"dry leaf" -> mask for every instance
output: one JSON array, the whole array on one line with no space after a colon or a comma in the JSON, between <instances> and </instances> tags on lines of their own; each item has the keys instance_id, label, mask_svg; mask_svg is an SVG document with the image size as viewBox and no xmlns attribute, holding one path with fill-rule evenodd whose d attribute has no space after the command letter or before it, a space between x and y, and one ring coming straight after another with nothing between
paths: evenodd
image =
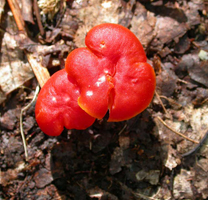
<instances>
[{"instance_id":1,"label":"dry leaf","mask_svg":"<svg viewBox=\"0 0 208 200\"><path fill-rule=\"evenodd\" d=\"M182 169L180 173L174 178L173 189L173 193L175 198L178 199L192 199L193 195L192 187L191 185L191 181L190 181L193 175L190 171L185 171L187 170Z\"/></svg>"},{"instance_id":2,"label":"dry leaf","mask_svg":"<svg viewBox=\"0 0 208 200\"><path fill-rule=\"evenodd\" d=\"M137 1L135 13L132 19L131 24L131 29L130 29L138 38L144 47L145 49L154 37L154 34L153 34L156 23L156 19L154 15L154 13L147 11L143 5L138 2Z\"/></svg>"},{"instance_id":3,"label":"dry leaf","mask_svg":"<svg viewBox=\"0 0 208 200\"><path fill-rule=\"evenodd\" d=\"M206 199L208 198L208 164L207 159L208 161L208 155L205 160L205 158L201 158L195 165L194 169L195 175L193 181L193 182L199 193L202 193L203 198ZM208 149L207 147L206 154L207 156L208 154ZM205 144L208 145L208 142Z\"/></svg>"},{"instance_id":4,"label":"dry leaf","mask_svg":"<svg viewBox=\"0 0 208 200\"><path fill-rule=\"evenodd\" d=\"M33 17L33 11L32 6L33 8L32 0L22 0L22 15L24 20L29 22L33 24L34 24Z\"/></svg>"},{"instance_id":5,"label":"dry leaf","mask_svg":"<svg viewBox=\"0 0 208 200\"><path fill-rule=\"evenodd\" d=\"M1 89L5 96L1 96L0 99L4 99L6 96L8 94L17 88L23 85L25 82L34 77L34 75L31 68L29 64L25 58L24 53L23 51L19 49L17 44L13 37L9 34L5 32L3 39L2 38L1 53L0 76L0 85Z\"/></svg>"},{"instance_id":6,"label":"dry leaf","mask_svg":"<svg viewBox=\"0 0 208 200\"><path fill-rule=\"evenodd\" d=\"M119 0L111 1L99 0L101 1L94 0L89 1L89 6L83 8L79 10L79 13L77 17L79 18L82 23L82 24L77 31L76 35L74 40L77 47L85 47L85 42L84 44L86 33L94 26L103 23L113 23L118 24L119 20L119 12L120 2Z\"/></svg>"},{"instance_id":7,"label":"dry leaf","mask_svg":"<svg viewBox=\"0 0 208 200\"><path fill-rule=\"evenodd\" d=\"M6 2L5 0L0 0L0 20L1 22L1 18L4 11L4 7Z\"/></svg>"}]
</instances>

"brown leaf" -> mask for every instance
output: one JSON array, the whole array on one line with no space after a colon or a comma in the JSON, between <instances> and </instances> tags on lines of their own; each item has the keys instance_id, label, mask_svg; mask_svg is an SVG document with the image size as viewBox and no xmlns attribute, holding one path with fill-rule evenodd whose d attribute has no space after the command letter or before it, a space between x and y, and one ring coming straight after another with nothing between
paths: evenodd
<instances>
[{"instance_id":1,"label":"brown leaf","mask_svg":"<svg viewBox=\"0 0 208 200\"><path fill-rule=\"evenodd\" d=\"M85 36L88 30L89 30L94 26L99 24L108 22L109 23L116 23L116 25L119 21L119 16L120 18L119 12L120 0L108 1L103 1L91 0L88 6L85 7L80 9L77 17L79 18L82 23L82 26L80 26L76 33L74 41L75 41L76 46L80 47L84 47L85 45L84 40L85 42ZM123 14L121 11L121 15Z\"/></svg>"},{"instance_id":2,"label":"brown leaf","mask_svg":"<svg viewBox=\"0 0 208 200\"><path fill-rule=\"evenodd\" d=\"M39 188L43 188L47 185L51 183L53 180L53 176L52 178L51 172L44 168L41 169L37 172L35 173L34 178L36 185Z\"/></svg>"},{"instance_id":3,"label":"brown leaf","mask_svg":"<svg viewBox=\"0 0 208 200\"><path fill-rule=\"evenodd\" d=\"M137 1L136 7L135 14L132 19L131 24L131 29L130 29L138 38L144 47L145 49L154 37L154 30L156 23L156 19L154 15L154 13L147 11L143 5L138 2Z\"/></svg>"},{"instance_id":4,"label":"brown leaf","mask_svg":"<svg viewBox=\"0 0 208 200\"><path fill-rule=\"evenodd\" d=\"M34 24L33 17L32 2L31 0L22 0L22 15L24 20L29 22L33 24Z\"/></svg>"},{"instance_id":5,"label":"brown leaf","mask_svg":"<svg viewBox=\"0 0 208 200\"><path fill-rule=\"evenodd\" d=\"M27 62L24 55L24 52L19 49L18 46L17 42L15 41L13 36L7 33L5 33L2 42L1 51L1 55L0 80L0 86L4 94L8 94L17 88L25 83L25 82L34 77L34 75L30 66Z\"/></svg>"},{"instance_id":6,"label":"brown leaf","mask_svg":"<svg viewBox=\"0 0 208 200\"><path fill-rule=\"evenodd\" d=\"M1 22L1 18L4 11L4 7L6 2L5 0L0 0L0 20Z\"/></svg>"},{"instance_id":7,"label":"brown leaf","mask_svg":"<svg viewBox=\"0 0 208 200\"><path fill-rule=\"evenodd\" d=\"M157 85L157 89L158 93L167 97L168 97L172 96L176 88L176 85L178 77L175 74L173 70L167 69L163 71L156 77ZM166 63L166 65L170 65L172 64Z\"/></svg>"},{"instance_id":8,"label":"brown leaf","mask_svg":"<svg viewBox=\"0 0 208 200\"><path fill-rule=\"evenodd\" d=\"M207 156L205 160L205 158L201 158L196 164L194 168L194 170L196 174L195 175L194 180L193 182L199 193L202 193L203 200L204 199L208 198L208 164L207 160L208 158ZM207 152L208 154L208 149L207 147L206 155L208 155Z\"/></svg>"},{"instance_id":9,"label":"brown leaf","mask_svg":"<svg viewBox=\"0 0 208 200\"><path fill-rule=\"evenodd\" d=\"M186 24L180 23L172 18L168 17L162 17L158 16L157 19L156 23L155 32L156 37L153 41L151 45L155 47L159 47L169 43L173 40L175 40L179 38L185 34L187 30Z\"/></svg>"},{"instance_id":10,"label":"brown leaf","mask_svg":"<svg viewBox=\"0 0 208 200\"><path fill-rule=\"evenodd\" d=\"M2 128L5 128L9 130L13 130L17 121L16 112L16 110L15 109L11 109L9 110L3 114L0 118L0 121Z\"/></svg>"},{"instance_id":11,"label":"brown leaf","mask_svg":"<svg viewBox=\"0 0 208 200\"><path fill-rule=\"evenodd\" d=\"M174 178L173 189L173 193L175 198L178 199L188 199L193 197L193 192L191 186L191 182L190 180L193 175L190 171L185 171L187 170L182 169L180 173Z\"/></svg>"},{"instance_id":12,"label":"brown leaf","mask_svg":"<svg viewBox=\"0 0 208 200\"><path fill-rule=\"evenodd\" d=\"M186 52L190 47L190 41L187 35L186 34L180 38L178 43L176 44L174 49L175 53L180 54L182 54Z\"/></svg>"},{"instance_id":13,"label":"brown leaf","mask_svg":"<svg viewBox=\"0 0 208 200\"><path fill-rule=\"evenodd\" d=\"M208 75L208 61L200 61L199 56L196 54L186 54L188 55L184 55L178 65L178 68L186 69L188 72L191 78L192 79L197 82L206 86L207 87L208 87L208 83L207 79Z\"/></svg>"}]
</instances>

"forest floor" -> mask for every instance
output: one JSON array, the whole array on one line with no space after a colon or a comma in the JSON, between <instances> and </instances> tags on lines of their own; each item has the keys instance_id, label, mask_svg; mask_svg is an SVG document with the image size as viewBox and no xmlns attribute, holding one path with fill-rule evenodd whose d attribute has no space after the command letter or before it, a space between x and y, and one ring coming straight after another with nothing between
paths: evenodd
<instances>
[{"instance_id":1,"label":"forest floor","mask_svg":"<svg viewBox=\"0 0 208 200\"><path fill-rule=\"evenodd\" d=\"M145 0L141 1L131 0L76 0L63 1L41 0L32 2L27 0L13 0L16 6L14 11L19 9L19 13L11 13L11 1L0 0L0 51L0 176L0 199L32 199L37 200L60 199L83 200L92 199L113 200L148 199L208 199L208 141L207 137L208 123L208 0L203 0ZM85 46L84 41L87 32L94 26L105 22L120 24L130 29L140 40L147 54L148 61L155 69L157 81L156 91L153 101L145 111L130 120L117 123L109 123L105 120L98 120L90 127L84 131L66 130L58 137L50 137L44 134L37 125L34 112L36 102L32 102L38 84L43 84L49 75L63 68L67 56L73 49ZM20 128L22 125L27 143L28 160L26 162ZM39 74L33 72L37 66L42 69ZM23 109L31 103L28 109Z\"/></svg>"}]
</instances>

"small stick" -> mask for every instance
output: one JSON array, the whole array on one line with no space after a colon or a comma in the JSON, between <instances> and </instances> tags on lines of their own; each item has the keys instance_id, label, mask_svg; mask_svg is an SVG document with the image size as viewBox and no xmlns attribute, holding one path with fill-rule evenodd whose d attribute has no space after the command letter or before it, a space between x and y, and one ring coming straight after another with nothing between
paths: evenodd
<instances>
[{"instance_id":1,"label":"small stick","mask_svg":"<svg viewBox=\"0 0 208 200\"><path fill-rule=\"evenodd\" d=\"M201 104L203 104L207 102L208 102L208 98L204 99L206 100L203 100Z\"/></svg>"},{"instance_id":2,"label":"small stick","mask_svg":"<svg viewBox=\"0 0 208 200\"><path fill-rule=\"evenodd\" d=\"M169 129L173 132L177 134L178 135L179 135L184 138L194 143L199 144L199 142L190 138L185 135L181 133L176 131L169 126L159 117L157 117L160 122Z\"/></svg>"},{"instance_id":3,"label":"small stick","mask_svg":"<svg viewBox=\"0 0 208 200\"><path fill-rule=\"evenodd\" d=\"M26 32L24 26L25 28L25 24L22 16L21 13L19 6L15 0L7 0L9 5L12 12L17 25L19 31L23 31L24 33Z\"/></svg>"},{"instance_id":4,"label":"small stick","mask_svg":"<svg viewBox=\"0 0 208 200\"><path fill-rule=\"evenodd\" d=\"M43 37L44 33L44 29L41 21L40 11L38 5L37 0L34 0L33 3L35 15L37 19L38 26L40 31L40 33Z\"/></svg>"},{"instance_id":5,"label":"small stick","mask_svg":"<svg viewBox=\"0 0 208 200\"><path fill-rule=\"evenodd\" d=\"M118 135L121 135L126 128L127 126L127 124L125 124L123 128L119 131Z\"/></svg>"},{"instance_id":6,"label":"small stick","mask_svg":"<svg viewBox=\"0 0 208 200\"><path fill-rule=\"evenodd\" d=\"M160 96L160 98L164 98L165 99L170 103L177 105L178 107L182 107L182 105L171 99L165 96Z\"/></svg>"},{"instance_id":7,"label":"small stick","mask_svg":"<svg viewBox=\"0 0 208 200\"><path fill-rule=\"evenodd\" d=\"M28 160L28 156L27 147L26 141L23 128L23 119L22 121L23 116L23 112L27 110L32 104L36 99L39 92L40 88L41 87L37 86L35 92L35 93L31 102L26 106L22 109L21 108L20 119L20 131L23 143L23 145L25 153L25 157L26 161Z\"/></svg>"},{"instance_id":8,"label":"small stick","mask_svg":"<svg viewBox=\"0 0 208 200\"><path fill-rule=\"evenodd\" d=\"M155 92L156 96L164 111L167 115L169 114L166 109L159 95L155 89Z\"/></svg>"},{"instance_id":9,"label":"small stick","mask_svg":"<svg viewBox=\"0 0 208 200\"><path fill-rule=\"evenodd\" d=\"M206 140L208 136L208 131L207 131L203 138L201 140L196 146L197 147L195 147L191 150L183 154L182 153L182 157L186 157L191 155L195 153L199 150L202 145L203 147L203 145Z\"/></svg>"},{"instance_id":10,"label":"small stick","mask_svg":"<svg viewBox=\"0 0 208 200\"><path fill-rule=\"evenodd\" d=\"M188 82L181 79L177 79L177 81L185 84L188 84Z\"/></svg>"},{"instance_id":11,"label":"small stick","mask_svg":"<svg viewBox=\"0 0 208 200\"><path fill-rule=\"evenodd\" d=\"M29 64L30 62L31 68L32 68L35 75L39 83L39 84L41 88L50 77L50 75L47 68L43 67L40 63L41 62L38 62L36 57L34 57L30 52L29 54L26 50L24 51L27 57ZM23 31L23 33L24 33L22 37L27 37L27 34L24 27L25 26L24 21L22 17L21 12L18 12L18 6L14 6L17 4L16 0L8 0L9 5L12 12L17 25L19 31ZM38 59L41 60L41 59L42 58Z\"/></svg>"}]
</instances>

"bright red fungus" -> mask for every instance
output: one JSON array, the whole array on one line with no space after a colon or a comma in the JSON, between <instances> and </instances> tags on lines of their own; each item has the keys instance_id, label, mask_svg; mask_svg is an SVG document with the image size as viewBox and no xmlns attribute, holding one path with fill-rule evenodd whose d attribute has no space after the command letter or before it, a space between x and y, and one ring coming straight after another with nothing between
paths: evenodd
<instances>
[{"instance_id":1,"label":"bright red fungus","mask_svg":"<svg viewBox=\"0 0 208 200\"><path fill-rule=\"evenodd\" d=\"M90 116L78 106L77 101L80 94L78 89L76 85L70 79L67 74L65 70L60 70L53 75L42 88L38 96L35 110L36 120L38 124L42 131L48 135L53 136L60 135L65 126L67 129L85 129L92 125L95 120L96 119Z\"/></svg>"},{"instance_id":2,"label":"bright red fungus","mask_svg":"<svg viewBox=\"0 0 208 200\"><path fill-rule=\"evenodd\" d=\"M130 119L144 110L149 104L153 97L156 83L155 74L153 68L147 63L147 59L145 53L141 44L135 35L128 29L120 25L106 23L96 26L89 31L86 37L85 42L87 47L76 49L69 54L66 61L65 69L57 72L50 78L41 90L37 100L35 112L37 122L42 131L49 135L54 136L61 134L64 127L71 129L84 129L92 125L96 118L102 119L109 109L109 121L120 121Z\"/></svg>"},{"instance_id":3,"label":"bright red fungus","mask_svg":"<svg viewBox=\"0 0 208 200\"><path fill-rule=\"evenodd\" d=\"M108 110L110 110L109 121L120 121L129 119L135 116L144 110L150 103L153 97L156 83L154 69L146 62L147 60L145 53L141 44L135 35L128 29L120 25L106 23L94 27L88 32L85 41L87 48L79 48L70 53L67 58L65 68L70 77L75 83L79 89L80 93L78 99L79 106L91 116L97 118L103 118Z\"/></svg>"}]
</instances>

